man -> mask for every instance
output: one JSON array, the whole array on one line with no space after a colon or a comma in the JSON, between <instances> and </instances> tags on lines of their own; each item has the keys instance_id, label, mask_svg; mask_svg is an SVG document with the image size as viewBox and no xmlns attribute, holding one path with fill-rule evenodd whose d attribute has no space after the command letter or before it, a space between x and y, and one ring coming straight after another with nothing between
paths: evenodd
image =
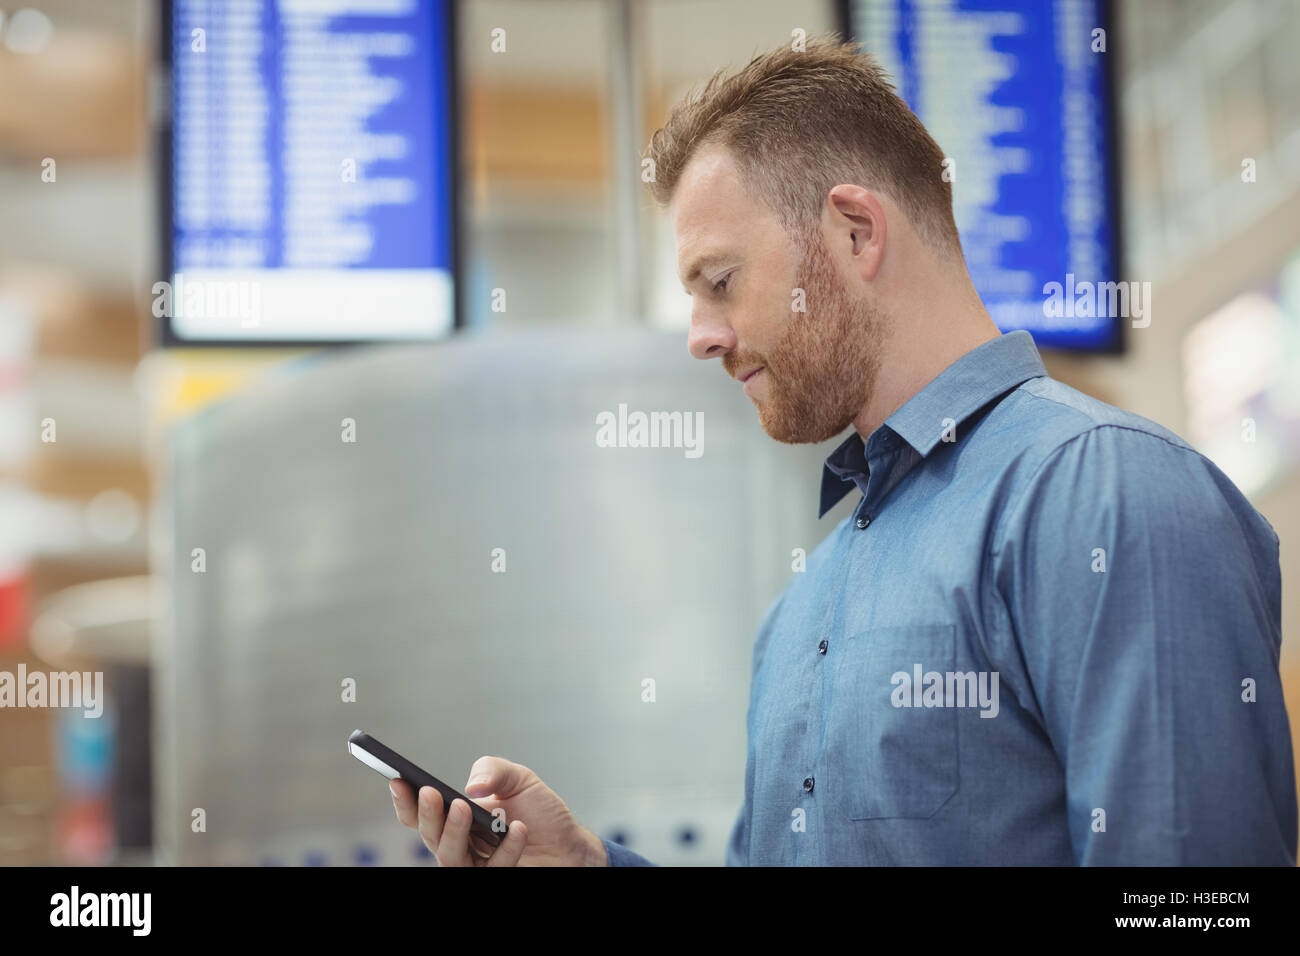
<instances>
[{"instance_id":1,"label":"man","mask_svg":"<svg viewBox=\"0 0 1300 956\"><path fill-rule=\"evenodd\" d=\"M864 496L767 612L754 649L744 803L726 851L728 864L1295 864L1297 810L1291 741L1277 668L1281 636L1279 542L1272 529L1219 470L1171 431L1051 380L1028 333L998 334L965 272L940 149L867 56L829 40L761 56L733 76L719 75L677 108L651 142L655 194L672 212L681 278L694 302L688 349L698 359L718 358L755 404L763 429L781 442L819 442L854 428L826 462L819 507L822 515L854 487ZM419 830L442 864L645 864L645 859L582 828L559 797L522 765L487 756L476 761L466 793L516 822L494 852L468 837L469 810L457 801L445 823L438 794L425 788L418 809L405 783L393 785L397 817Z\"/></svg>"}]
</instances>

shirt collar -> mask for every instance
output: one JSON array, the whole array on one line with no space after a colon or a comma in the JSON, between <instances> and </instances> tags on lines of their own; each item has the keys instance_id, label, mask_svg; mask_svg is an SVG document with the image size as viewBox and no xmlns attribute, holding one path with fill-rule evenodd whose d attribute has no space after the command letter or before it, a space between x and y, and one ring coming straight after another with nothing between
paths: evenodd
<instances>
[{"instance_id":1,"label":"shirt collar","mask_svg":"<svg viewBox=\"0 0 1300 956\"><path fill-rule=\"evenodd\" d=\"M891 447L900 439L912 447L923 460L942 439L947 420L955 421L959 437L963 422L989 403L1029 379L1048 374L1031 334L1024 330L1015 330L983 343L957 359L893 413L869 438L873 446ZM819 519L847 494L854 474L861 474L866 467L867 449L860 436L854 431L825 460L821 490Z\"/></svg>"}]
</instances>

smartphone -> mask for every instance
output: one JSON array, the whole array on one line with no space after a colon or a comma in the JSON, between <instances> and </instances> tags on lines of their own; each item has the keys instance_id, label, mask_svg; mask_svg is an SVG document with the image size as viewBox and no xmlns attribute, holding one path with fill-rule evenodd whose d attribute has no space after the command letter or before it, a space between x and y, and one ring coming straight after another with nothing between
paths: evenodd
<instances>
[{"instance_id":1,"label":"smartphone","mask_svg":"<svg viewBox=\"0 0 1300 956\"><path fill-rule=\"evenodd\" d=\"M492 829L494 818L492 814L467 797L360 730L356 730L348 737L349 752L358 759L391 780L400 778L410 784L417 796L420 788L424 786L434 787L441 795L445 814L455 799L466 800L472 811L471 832L494 846L499 845L504 834Z\"/></svg>"}]
</instances>

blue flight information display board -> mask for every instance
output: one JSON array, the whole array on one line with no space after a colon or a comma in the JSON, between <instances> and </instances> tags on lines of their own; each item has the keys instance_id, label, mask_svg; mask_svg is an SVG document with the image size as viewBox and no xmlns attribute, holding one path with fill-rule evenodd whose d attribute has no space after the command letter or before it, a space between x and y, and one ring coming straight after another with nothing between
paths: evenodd
<instances>
[{"instance_id":1,"label":"blue flight information display board","mask_svg":"<svg viewBox=\"0 0 1300 956\"><path fill-rule=\"evenodd\" d=\"M1028 329L1042 346L1091 350L1119 348L1121 313L1148 303L1128 302L1127 288L1117 290L1119 261L1111 107L1109 33L1102 0L850 0L848 30L861 47L874 55L948 157L954 198L954 213L972 280L994 321L1004 331Z\"/></svg>"},{"instance_id":2,"label":"blue flight information display board","mask_svg":"<svg viewBox=\"0 0 1300 956\"><path fill-rule=\"evenodd\" d=\"M155 301L155 314L168 318L171 341L318 342L433 338L448 333L453 325L455 252L453 84L448 0L173 0L170 7L171 121L170 164L170 302Z\"/></svg>"}]
</instances>

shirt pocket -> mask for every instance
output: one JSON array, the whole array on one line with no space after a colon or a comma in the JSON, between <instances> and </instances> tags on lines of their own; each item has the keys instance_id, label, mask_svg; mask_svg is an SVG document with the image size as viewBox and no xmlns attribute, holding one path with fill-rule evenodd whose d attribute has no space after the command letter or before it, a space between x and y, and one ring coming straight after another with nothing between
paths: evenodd
<instances>
[{"instance_id":1,"label":"shirt pocket","mask_svg":"<svg viewBox=\"0 0 1300 956\"><path fill-rule=\"evenodd\" d=\"M943 674L955 670L955 627L951 625L911 625L868 629L848 636L839 654L827 719L827 746L825 752L828 810L852 820L930 817L948 801L959 787L958 729L956 708L945 706L894 706L894 699L914 701L914 667L919 664L922 674L933 671ZM892 680L897 673L906 673L908 684Z\"/></svg>"}]
</instances>

